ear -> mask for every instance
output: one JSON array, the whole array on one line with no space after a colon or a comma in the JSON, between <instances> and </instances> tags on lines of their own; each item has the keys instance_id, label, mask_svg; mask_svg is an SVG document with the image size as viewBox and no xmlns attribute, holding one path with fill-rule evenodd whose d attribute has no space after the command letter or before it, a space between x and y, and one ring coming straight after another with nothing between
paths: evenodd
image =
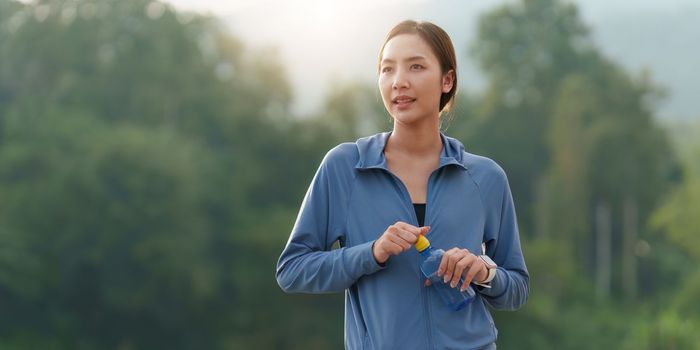
<instances>
[{"instance_id":1,"label":"ear","mask_svg":"<svg viewBox=\"0 0 700 350\"><path fill-rule=\"evenodd\" d=\"M442 78L442 93L446 93L450 92L453 87L454 83L455 74L454 70L449 70Z\"/></svg>"}]
</instances>

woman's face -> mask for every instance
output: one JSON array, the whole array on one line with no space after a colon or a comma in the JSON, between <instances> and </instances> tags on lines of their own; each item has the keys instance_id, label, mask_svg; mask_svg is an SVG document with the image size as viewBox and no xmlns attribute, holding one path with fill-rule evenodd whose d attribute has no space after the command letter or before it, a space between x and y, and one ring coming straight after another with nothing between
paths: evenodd
<instances>
[{"instance_id":1,"label":"woman's face","mask_svg":"<svg viewBox=\"0 0 700 350\"><path fill-rule=\"evenodd\" d=\"M398 122L409 124L427 118L438 118L440 99L443 92L449 92L452 87L452 71L443 76L439 62L432 50L424 40L416 34L402 34L394 37L387 42L382 53L380 64L378 83L384 105L391 116Z\"/></svg>"}]
</instances>

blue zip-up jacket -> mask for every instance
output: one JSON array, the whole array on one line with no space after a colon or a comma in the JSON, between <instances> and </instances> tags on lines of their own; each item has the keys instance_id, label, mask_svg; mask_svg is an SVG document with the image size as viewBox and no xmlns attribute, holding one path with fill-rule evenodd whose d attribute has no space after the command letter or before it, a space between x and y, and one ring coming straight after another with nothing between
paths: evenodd
<instances>
[{"instance_id":1,"label":"blue zip-up jacket","mask_svg":"<svg viewBox=\"0 0 700 350\"><path fill-rule=\"evenodd\" d=\"M529 291L529 276L521 250L514 206L506 175L500 166L490 159L465 152L463 143L440 132L443 145L439 166L429 177L426 202L425 225L431 227L428 237L433 247L445 249L463 248L480 255L482 242L486 243L486 252L498 266L497 275L491 283L492 289L476 287L477 297L466 308L456 312L450 310L430 287L425 287L419 267L422 258L414 248L392 257L382 266L378 264L372 255L372 245L390 225L403 221L418 226L416 215L407 189L400 179L389 171L384 154L384 147L391 132L384 132L338 145L327 153L318 169L304 198L289 239L277 263L276 275L278 283L285 292L324 293L345 291L345 348L351 349L478 349L496 342L497 330L486 304L498 310L516 310L526 302ZM339 241L341 248L330 250L335 241Z\"/></svg>"}]
</instances>

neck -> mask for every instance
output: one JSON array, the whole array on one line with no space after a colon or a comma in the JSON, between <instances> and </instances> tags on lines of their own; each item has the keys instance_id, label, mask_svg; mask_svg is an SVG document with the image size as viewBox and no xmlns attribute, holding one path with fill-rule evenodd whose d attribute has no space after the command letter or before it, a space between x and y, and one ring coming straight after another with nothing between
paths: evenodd
<instances>
[{"instance_id":1,"label":"neck","mask_svg":"<svg viewBox=\"0 0 700 350\"><path fill-rule=\"evenodd\" d=\"M440 153L443 147L439 130L439 117L434 118L426 118L424 123L407 125L401 123L394 119L394 127L385 146L385 151L389 151L395 153L399 153L413 157L424 157L433 156Z\"/></svg>"}]
</instances>

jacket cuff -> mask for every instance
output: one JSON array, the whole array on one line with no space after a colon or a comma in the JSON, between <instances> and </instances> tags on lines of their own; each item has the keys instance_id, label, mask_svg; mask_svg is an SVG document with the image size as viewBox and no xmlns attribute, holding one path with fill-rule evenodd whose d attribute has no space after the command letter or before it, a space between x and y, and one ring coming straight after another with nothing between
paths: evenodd
<instances>
[{"instance_id":1,"label":"jacket cuff","mask_svg":"<svg viewBox=\"0 0 700 350\"><path fill-rule=\"evenodd\" d=\"M377 264L378 266L382 267L386 267L386 262L382 263L378 263L380 262L376 261L376 258L374 258L373 251L374 244L376 243L376 240L373 240L370 249L370 253L372 257Z\"/></svg>"},{"instance_id":2,"label":"jacket cuff","mask_svg":"<svg viewBox=\"0 0 700 350\"><path fill-rule=\"evenodd\" d=\"M359 260L357 265L361 270L358 276L359 277L362 275L371 274L385 268L387 264L379 264L374 257L372 252L374 241L370 241L356 246L346 248L351 251L353 255L357 254L357 258Z\"/></svg>"},{"instance_id":3,"label":"jacket cuff","mask_svg":"<svg viewBox=\"0 0 700 350\"><path fill-rule=\"evenodd\" d=\"M485 296L496 298L502 295L506 292L509 283L508 278L505 270L501 267L497 267L496 275L490 283L491 288L487 288L479 286L476 288L479 293Z\"/></svg>"}]
</instances>

